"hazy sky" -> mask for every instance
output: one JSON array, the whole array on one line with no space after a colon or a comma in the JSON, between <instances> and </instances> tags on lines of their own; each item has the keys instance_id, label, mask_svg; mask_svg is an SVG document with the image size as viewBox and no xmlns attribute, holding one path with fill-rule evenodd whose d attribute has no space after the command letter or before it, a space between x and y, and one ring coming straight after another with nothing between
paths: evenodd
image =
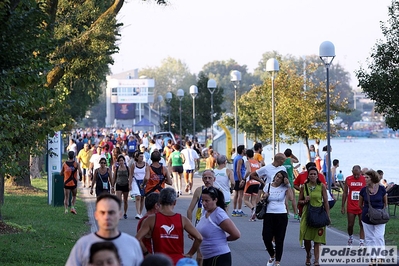
<instances>
[{"instance_id":1,"label":"hazy sky","mask_svg":"<svg viewBox=\"0 0 399 266\"><path fill-rule=\"evenodd\" d=\"M365 62L377 40L383 37L380 27L380 21L388 21L388 7L392 1L384 0L273 0L170 0L171 6L163 7L140 0L127 0L118 17L119 21L124 23L119 44L120 52L114 56L115 62L111 69L114 74L136 68L159 66L162 59L169 56L184 61L193 73L198 73L206 63L216 60L234 59L240 64L246 64L250 73L257 67L263 53L275 50L284 55L289 54L296 56L318 54L319 45L326 40L333 42L336 50L336 57L332 63L340 63L352 76L352 86L356 86L357 82L353 72L359 68L360 64Z\"/></svg>"}]
</instances>

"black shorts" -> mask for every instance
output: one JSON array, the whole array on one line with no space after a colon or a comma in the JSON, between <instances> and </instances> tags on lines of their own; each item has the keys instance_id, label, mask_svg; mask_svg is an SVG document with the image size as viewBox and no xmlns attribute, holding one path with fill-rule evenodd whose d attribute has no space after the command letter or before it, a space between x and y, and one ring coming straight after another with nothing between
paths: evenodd
<instances>
[{"instance_id":1,"label":"black shorts","mask_svg":"<svg viewBox=\"0 0 399 266\"><path fill-rule=\"evenodd\" d=\"M245 185L244 183L244 186L240 187L239 184L240 186L240 181L235 181L235 183L234 190L237 191L244 190Z\"/></svg>"},{"instance_id":2,"label":"black shorts","mask_svg":"<svg viewBox=\"0 0 399 266\"><path fill-rule=\"evenodd\" d=\"M255 185L250 185L244 193L247 194L258 194L259 188L259 184L253 184Z\"/></svg>"},{"instance_id":3,"label":"black shorts","mask_svg":"<svg viewBox=\"0 0 399 266\"><path fill-rule=\"evenodd\" d=\"M129 185L123 185L123 186L116 184L116 191L129 192Z\"/></svg>"},{"instance_id":4,"label":"black shorts","mask_svg":"<svg viewBox=\"0 0 399 266\"><path fill-rule=\"evenodd\" d=\"M178 172L176 173L182 174L183 172L183 166L172 166L172 172Z\"/></svg>"},{"instance_id":5,"label":"black shorts","mask_svg":"<svg viewBox=\"0 0 399 266\"><path fill-rule=\"evenodd\" d=\"M77 185L73 186L65 186L64 184L64 189L66 189L73 190L77 188Z\"/></svg>"}]
</instances>

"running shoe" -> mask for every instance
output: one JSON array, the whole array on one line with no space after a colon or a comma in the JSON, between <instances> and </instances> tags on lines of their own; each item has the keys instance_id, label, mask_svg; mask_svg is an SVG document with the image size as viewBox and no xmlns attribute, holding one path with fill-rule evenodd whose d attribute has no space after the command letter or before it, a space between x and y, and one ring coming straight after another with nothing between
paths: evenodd
<instances>
[{"instance_id":1,"label":"running shoe","mask_svg":"<svg viewBox=\"0 0 399 266\"><path fill-rule=\"evenodd\" d=\"M353 238L349 238L347 244L348 247L352 247L353 243Z\"/></svg>"},{"instance_id":2,"label":"running shoe","mask_svg":"<svg viewBox=\"0 0 399 266\"><path fill-rule=\"evenodd\" d=\"M75 209L73 207L70 212L76 215L77 213Z\"/></svg>"},{"instance_id":3,"label":"running shoe","mask_svg":"<svg viewBox=\"0 0 399 266\"><path fill-rule=\"evenodd\" d=\"M293 219L300 220L300 218L298 214L295 214L294 217L295 218Z\"/></svg>"},{"instance_id":4,"label":"running shoe","mask_svg":"<svg viewBox=\"0 0 399 266\"><path fill-rule=\"evenodd\" d=\"M68 209L65 209L64 213L67 214L68 213Z\"/></svg>"},{"instance_id":5,"label":"running shoe","mask_svg":"<svg viewBox=\"0 0 399 266\"><path fill-rule=\"evenodd\" d=\"M254 207L251 214L251 216L250 220L252 220L256 221L256 215Z\"/></svg>"},{"instance_id":6,"label":"running shoe","mask_svg":"<svg viewBox=\"0 0 399 266\"><path fill-rule=\"evenodd\" d=\"M189 195L192 195L193 194L191 190L189 190Z\"/></svg>"},{"instance_id":7,"label":"running shoe","mask_svg":"<svg viewBox=\"0 0 399 266\"><path fill-rule=\"evenodd\" d=\"M238 211L237 214L242 217L243 216L247 217L249 215L245 214L242 210L240 211Z\"/></svg>"},{"instance_id":8,"label":"running shoe","mask_svg":"<svg viewBox=\"0 0 399 266\"><path fill-rule=\"evenodd\" d=\"M267 263L267 266L274 266L275 259L274 258L270 258Z\"/></svg>"},{"instance_id":9,"label":"running shoe","mask_svg":"<svg viewBox=\"0 0 399 266\"><path fill-rule=\"evenodd\" d=\"M124 219L127 219L127 214L125 214L123 215Z\"/></svg>"},{"instance_id":10,"label":"running shoe","mask_svg":"<svg viewBox=\"0 0 399 266\"><path fill-rule=\"evenodd\" d=\"M234 211L233 209L232 216L235 217L239 216L237 211Z\"/></svg>"},{"instance_id":11,"label":"running shoe","mask_svg":"<svg viewBox=\"0 0 399 266\"><path fill-rule=\"evenodd\" d=\"M189 190L189 185L186 185L185 192L187 193Z\"/></svg>"},{"instance_id":12,"label":"running shoe","mask_svg":"<svg viewBox=\"0 0 399 266\"><path fill-rule=\"evenodd\" d=\"M142 215L138 214L136 214L135 219L140 220L142 217Z\"/></svg>"}]
</instances>

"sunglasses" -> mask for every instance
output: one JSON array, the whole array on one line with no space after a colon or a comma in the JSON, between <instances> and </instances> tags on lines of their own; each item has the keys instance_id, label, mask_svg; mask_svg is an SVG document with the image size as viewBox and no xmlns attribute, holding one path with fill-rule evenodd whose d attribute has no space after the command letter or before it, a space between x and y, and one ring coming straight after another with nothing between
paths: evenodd
<instances>
[{"instance_id":1,"label":"sunglasses","mask_svg":"<svg viewBox=\"0 0 399 266\"><path fill-rule=\"evenodd\" d=\"M215 196L216 197L218 197L218 193L217 189L216 189L213 187L208 187L210 188L205 188L203 191L204 194L211 194Z\"/></svg>"}]
</instances>

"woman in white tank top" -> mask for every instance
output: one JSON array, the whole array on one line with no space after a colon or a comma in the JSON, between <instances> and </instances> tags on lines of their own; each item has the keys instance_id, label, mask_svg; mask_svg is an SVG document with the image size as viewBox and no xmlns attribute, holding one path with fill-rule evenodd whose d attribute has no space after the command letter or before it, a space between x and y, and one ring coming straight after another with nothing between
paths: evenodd
<instances>
[{"instance_id":1,"label":"woman in white tank top","mask_svg":"<svg viewBox=\"0 0 399 266\"><path fill-rule=\"evenodd\" d=\"M137 195L135 199L136 199L135 204L136 202L136 211L137 213L135 217L137 219L141 219L142 217L142 213L144 206L144 194L143 181L145 177L145 176L149 174L149 168L145 161L144 160L144 154L141 152L136 152L134 157L135 163L132 167L132 173L134 180L134 182L136 182L138 187L140 191L140 195Z\"/></svg>"}]
</instances>

